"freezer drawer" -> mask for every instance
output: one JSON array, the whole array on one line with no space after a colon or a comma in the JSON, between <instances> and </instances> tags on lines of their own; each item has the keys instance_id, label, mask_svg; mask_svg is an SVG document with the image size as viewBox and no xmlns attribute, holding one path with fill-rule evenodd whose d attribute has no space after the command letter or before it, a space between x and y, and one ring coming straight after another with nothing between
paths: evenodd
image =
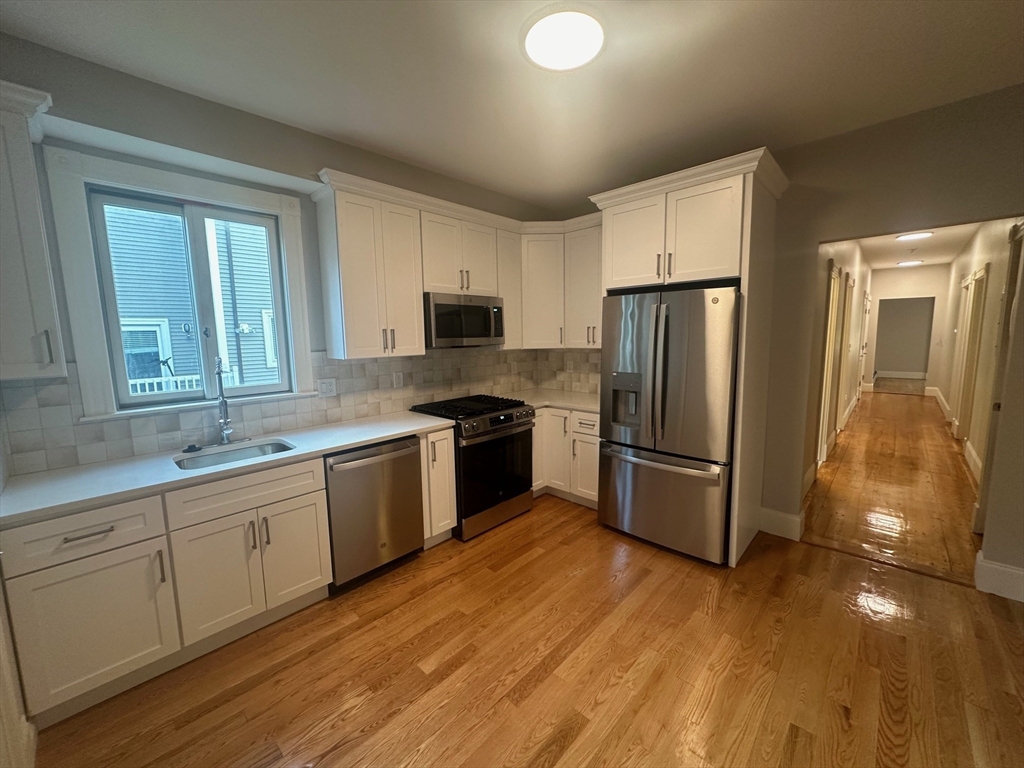
<instances>
[{"instance_id":1,"label":"freezer drawer","mask_svg":"<svg viewBox=\"0 0 1024 768\"><path fill-rule=\"evenodd\" d=\"M725 541L728 504L729 467L699 462L603 443L600 451L598 514L601 523L659 545L715 563L725 562Z\"/></svg>"}]
</instances>

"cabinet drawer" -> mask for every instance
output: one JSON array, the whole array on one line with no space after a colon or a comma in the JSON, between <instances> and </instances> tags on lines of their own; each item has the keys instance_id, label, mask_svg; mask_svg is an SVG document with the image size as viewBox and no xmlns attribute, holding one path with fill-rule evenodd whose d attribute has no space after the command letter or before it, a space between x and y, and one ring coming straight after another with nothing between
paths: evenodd
<instances>
[{"instance_id":1,"label":"cabinet drawer","mask_svg":"<svg viewBox=\"0 0 1024 768\"><path fill-rule=\"evenodd\" d=\"M166 532L160 496L143 499L105 507L52 520L0 531L0 546L5 577L9 578L81 558L154 537Z\"/></svg>"},{"instance_id":2,"label":"cabinet drawer","mask_svg":"<svg viewBox=\"0 0 1024 768\"><path fill-rule=\"evenodd\" d=\"M325 488L323 459L315 459L306 462L252 473L171 492L165 494L169 530L177 530L182 528L302 495Z\"/></svg>"},{"instance_id":3,"label":"cabinet drawer","mask_svg":"<svg viewBox=\"0 0 1024 768\"><path fill-rule=\"evenodd\" d=\"M598 425L599 420L598 415L584 412L572 412L572 432L592 435L598 435Z\"/></svg>"}]
</instances>

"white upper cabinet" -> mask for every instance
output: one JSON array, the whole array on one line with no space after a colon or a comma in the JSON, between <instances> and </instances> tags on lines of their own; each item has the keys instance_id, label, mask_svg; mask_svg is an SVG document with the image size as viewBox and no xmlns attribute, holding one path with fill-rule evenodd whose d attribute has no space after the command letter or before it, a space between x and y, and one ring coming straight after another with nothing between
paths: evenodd
<instances>
[{"instance_id":1,"label":"white upper cabinet","mask_svg":"<svg viewBox=\"0 0 1024 768\"><path fill-rule=\"evenodd\" d=\"M564 234L528 234L522 236L523 348L534 349L561 348L564 343Z\"/></svg>"},{"instance_id":2,"label":"white upper cabinet","mask_svg":"<svg viewBox=\"0 0 1024 768\"><path fill-rule=\"evenodd\" d=\"M337 359L352 359L424 354L419 211L344 192L327 191L317 194L328 356Z\"/></svg>"},{"instance_id":3,"label":"white upper cabinet","mask_svg":"<svg viewBox=\"0 0 1024 768\"><path fill-rule=\"evenodd\" d=\"M465 273L465 291L471 295L494 296L498 295L497 255L496 244L497 231L495 228L462 221L462 256Z\"/></svg>"},{"instance_id":4,"label":"white upper cabinet","mask_svg":"<svg viewBox=\"0 0 1024 768\"><path fill-rule=\"evenodd\" d=\"M50 105L48 94L0 82L0 379L63 377L67 374L57 313L53 283L44 229L37 173L30 135L29 119Z\"/></svg>"},{"instance_id":5,"label":"white upper cabinet","mask_svg":"<svg viewBox=\"0 0 1024 768\"><path fill-rule=\"evenodd\" d=\"M521 349L523 345L522 326L522 255L520 235L504 231L497 230L497 241L498 296L503 299L504 341L503 348L507 350Z\"/></svg>"},{"instance_id":6,"label":"white upper cabinet","mask_svg":"<svg viewBox=\"0 0 1024 768\"><path fill-rule=\"evenodd\" d=\"M456 293L465 292L465 272L462 262L462 223L457 219L432 213L423 212L421 220L422 231L423 289L429 292Z\"/></svg>"},{"instance_id":7,"label":"white upper cabinet","mask_svg":"<svg viewBox=\"0 0 1024 768\"><path fill-rule=\"evenodd\" d=\"M614 206L603 211L603 226L604 288L609 289L663 283L665 272L664 246L665 240L665 218L666 202L664 193Z\"/></svg>"},{"instance_id":8,"label":"white upper cabinet","mask_svg":"<svg viewBox=\"0 0 1024 768\"><path fill-rule=\"evenodd\" d=\"M421 269L420 211L384 202L382 210L383 248L389 354L400 356L420 355L425 353L422 274Z\"/></svg>"},{"instance_id":9,"label":"white upper cabinet","mask_svg":"<svg viewBox=\"0 0 1024 768\"><path fill-rule=\"evenodd\" d=\"M566 347L596 348L600 346L602 298L601 277L601 227L594 227L565 234L565 329L564 338Z\"/></svg>"},{"instance_id":10,"label":"white upper cabinet","mask_svg":"<svg viewBox=\"0 0 1024 768\"><path fill-rule=\"evenodd\" d=\"M735 176L668 193L666 209L666 276L669 283L739 276L740 267L743 202L743 176Z\"/></svg>"}]
</instances>

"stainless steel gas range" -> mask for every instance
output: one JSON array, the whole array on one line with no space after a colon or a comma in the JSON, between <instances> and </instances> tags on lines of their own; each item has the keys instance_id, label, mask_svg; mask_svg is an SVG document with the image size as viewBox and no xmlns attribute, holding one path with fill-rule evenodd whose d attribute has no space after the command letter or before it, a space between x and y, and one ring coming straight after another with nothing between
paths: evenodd
<instances>
[{"instance_id":1,"label":"stainless steel gas range","mask_svg":"<svg viewBox=\"0 0 1024 768\"><path fill-rule=\"evenodd\" d=\"M532 509L532 431L535 410L523 401L487 395L471 395L464 397L413 406L411 410L456 421L456 478L458 523L454 532L456 537L464 541Z\"/></svg>"}]
</instances>

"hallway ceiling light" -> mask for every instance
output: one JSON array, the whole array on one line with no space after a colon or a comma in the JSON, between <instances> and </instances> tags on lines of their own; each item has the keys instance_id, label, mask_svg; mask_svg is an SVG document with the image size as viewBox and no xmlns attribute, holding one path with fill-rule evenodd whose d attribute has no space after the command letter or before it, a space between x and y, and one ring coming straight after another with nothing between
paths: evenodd
<instances>
[{"instance_id":1,"label":"hallway ceiling light","mask_svg":"<svg viewBox=\"0 0 1024 768\"><path fill-rule=\"evenodd\" d=\"M931 237L934 234L931 232L920 232L914 233L903 234L896 237L896 241L910 241L924 239Z\"/></svg>"},{"instance_id":2,"label":"hallway ceiling light","mask_svg":"<svg viewBox=\"0 0 1024 768\"><path fill-rule=\"evenodd\" d=\"M551 70L564 71L580 67L594 59L603 48L604 34L601 24L590 15L577 11L560 11L544 16L533 24L525 35L524 48L527 56L540 67Z\"/></svg>"},{"instance_id":3,"label":"hallway ceiling light","mask_svg":"<svg viewBox=\"0 0 1024 768\"><path fill-rule=\"evenodd\" d=\"M918 266L923 264L923 260L912 260L899 262L897 264L898 267L909 267Z\"/></svg>"}]
</instances>

